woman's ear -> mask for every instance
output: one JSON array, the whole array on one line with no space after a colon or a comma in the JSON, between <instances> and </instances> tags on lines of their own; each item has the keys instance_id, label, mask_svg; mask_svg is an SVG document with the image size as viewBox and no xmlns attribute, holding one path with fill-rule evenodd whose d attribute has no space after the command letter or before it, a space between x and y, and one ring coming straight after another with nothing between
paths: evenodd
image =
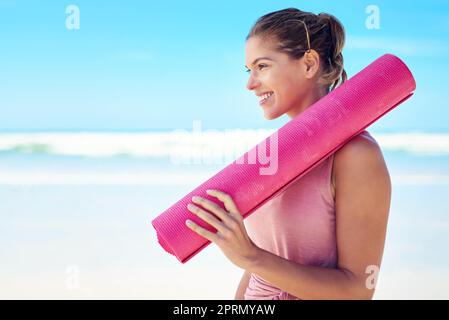
<instances>
[{"instance_id":1,"label":"woman's ear","mask_svg":"<svg viewBox=\"0 0 449 320\"><path fill-rule=\"evenodd\" d=\"M311 49L304 54L303 59L305 67L305 74L306 78L310 79L314 77L317 73L319 69L320 65L320 57L317 51Z\"/></svg>"}]
</instances>

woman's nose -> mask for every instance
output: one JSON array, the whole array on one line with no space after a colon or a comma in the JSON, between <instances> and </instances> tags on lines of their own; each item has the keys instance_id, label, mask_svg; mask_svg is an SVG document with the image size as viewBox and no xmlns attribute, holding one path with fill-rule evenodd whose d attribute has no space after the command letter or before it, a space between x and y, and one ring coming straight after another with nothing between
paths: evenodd
<instances>
[{"instance_id":1,"label":"woman's nose","mask_svg":"<svg viewBox=\"0 0 449 320\"><path fill-rule=\"evenodd\" d=\"M249 78L246 86L248 90L253 90L261 83L252 75L251 74Z\"/></svg>"}]
</instances>

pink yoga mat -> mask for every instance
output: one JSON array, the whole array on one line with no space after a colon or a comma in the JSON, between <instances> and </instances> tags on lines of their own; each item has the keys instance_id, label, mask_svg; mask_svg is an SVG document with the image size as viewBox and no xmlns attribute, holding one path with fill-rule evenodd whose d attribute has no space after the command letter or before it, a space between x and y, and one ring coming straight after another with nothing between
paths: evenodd
<instances>
[{"instance_id":1,"label":"pink yoga mat","mask_svg":"<svg viewBox=\"0 0 449 320\"><path fill-rule=\"evenodd\" d=\"M397 56L386 54L376 60L339 87L315 103L212 177L201 184L154 219L152 224L156 230L159 243L168 252L176 256L184 264L208 245L210 241L196 234L185 225L185 221L189 219L213 232L217 232L214 228L192 213L186 207L191 201L192 196L197 195L215 202L224 208L221 202L205 193L207 189L221 190L231 195L244 218L248 216L261 206L284 190L294 181L298 179L378 119L410 97L416 86L413 76L405 64ZM260 157L261 150L271 157L277 154L277 164L275 169Z\"/></svg>"}]
</instances>

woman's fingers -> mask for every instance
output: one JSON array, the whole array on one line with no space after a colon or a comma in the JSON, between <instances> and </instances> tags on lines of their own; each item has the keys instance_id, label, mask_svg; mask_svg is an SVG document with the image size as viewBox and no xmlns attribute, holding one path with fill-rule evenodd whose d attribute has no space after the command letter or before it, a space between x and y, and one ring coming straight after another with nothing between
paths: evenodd
<instances>
[{"instance_id":1,"label":"woman's fingers","mask_svg":"<svg viewBox=\"0 0 449 320\"><path fill-rule=\"evenodd\" d=\"M224 232L225 228L225 227L222 222L215 218L213 215L197 206L189 203L187 207L189 211L190 211L212 226L218 231L220 232Z\"/></svg>"},{"instance_id":2,"label":"woman's fingers","mask_svg":"<svg viewBox=\"0 0 449 320\"><path fill-rule=\"evenodd\" d=\"M220 206L213 202L207 199L201 197L195 196L192 199L193 202L199 205L200 205L214 214L219 218L226 224L230 222L230 218L227 212L224 211Z\"/></svg>"},{"instance_id":3,"label":"woman's fingers","mask_svg":"<svg viewBox=\"0 0 449 320\"><path fill-rule=\"evenodd\" d=\"M217 190L207 190L206 193L217 198L224 203L224 205L227 211L235 217L240 218L241 218L241 214L231 196L221 191Z\"/></svg>"},{"instance_id":4,"label":"woman's fingers","mask_svg":"<svg viewBox=\"0 0 449 320\"><path fill-rule=\"evenodd\" d=\"M196 223L190 220L186 220L186 225L195 232L200 235L212 242L216 243L217 242L217 238L216 234L213 233L196 224Z\"/></svg>"},{"instance_id":5,"label":"woman's fingers","mask_svg":"<svg viewBox=\"0 0 449 320\"><path fill-rule=\"evenodd\" d=\"M216 242L224 237L227 238L234 236L230 236L241 229L243 219L238 209L231 196L221 191L215 190L206 190L207 194L215 197L224 203L224 205L227 211L223 210L219 205L207 199L197 196L192 197L192 201L199 206L189 203L187 206L188 210L192 212L217 230L217 233L213 233L201 227L194 223L186 224L194 231L211 241ZM211 212L202 209L204 208Z\"/></svg>"}]
</instances>

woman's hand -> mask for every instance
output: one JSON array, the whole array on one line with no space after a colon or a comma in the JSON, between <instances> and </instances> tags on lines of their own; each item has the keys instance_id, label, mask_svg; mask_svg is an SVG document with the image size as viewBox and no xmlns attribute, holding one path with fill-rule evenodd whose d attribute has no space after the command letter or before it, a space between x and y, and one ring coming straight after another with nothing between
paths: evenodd
<instances>
[{"instance_id":1,"label":"woman's hand","mask_svg":"<svg viewBox=\"0 0 449 320\"><path fill-rule=\"evenodd\" d=\"M221 191L215 190L206 190L207 194L217 198L224 203L226 210L224 210L219 206L213 202L201 197L193 197L192 200L196 205L188 203L187 209L193 213L216 229L216 233L211 232L201 227L189 219L186 221L186 225L195 232L212 242L218 245L223 252L231 262L243 269L247 269L250 264L254 262L260 249L252 242L247 233L243 222L243 218L231 196Z\"/></svg>"}]
</instances>

